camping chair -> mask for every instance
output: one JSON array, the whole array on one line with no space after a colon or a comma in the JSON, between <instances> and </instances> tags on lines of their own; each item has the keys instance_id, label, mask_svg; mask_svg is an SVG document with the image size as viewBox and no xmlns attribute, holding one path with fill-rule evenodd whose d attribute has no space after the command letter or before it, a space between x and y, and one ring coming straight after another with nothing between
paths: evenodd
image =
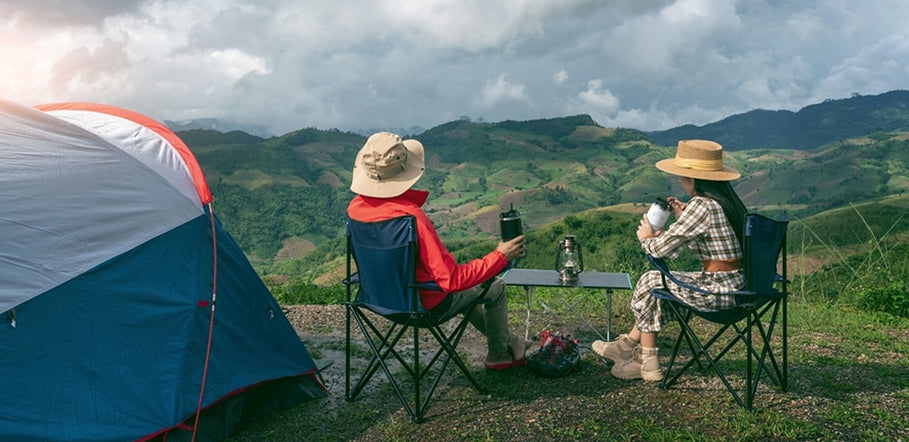
<instances>
[{"instance_id":1,"label":"camping chair","mask_svg":"<svg viewBox=\"0 0 909 442\"><path fill-rule=\"evenodd\" d=\"M667 279L680 286L703 293L710 293L700 288L683 283L670 273L665 262L657 258L649 257L654 266L662 273L663 287L653 290L653 294L680 324L680 329L660 388L667 389L695 363L702 371L701 356L711 366L740 406L751 410L758 383L763 373L785 392L788 385L787 302L786 241L787 219L776 221L758 214L747 214L745 223L743 259L745 278L745 289L735 292L735 307L720 311L708 312L695 309L680 300L666 286ZM730 383L718 363L737 342L743 342L746 350L746 368L743 400ZM688 323L694 315L721 326L706 342L699 339ZM693 356L683 367L672 375L672 370L684 338ZM781 365L771 348L771 341L778 320L781 324ZM714 357L709 350L724 336L728 329L731 333L725 346ZM777 263L781 261L781 271L777 271Z\"/></svg>"},{"instance_id":2,"label":"camping chair","mask_svg":"<svg viewBox=\"0 0 909 442\"><path fill-rule=\"evenodd\" d=\"M424 286L440 290L434 283L430 286L415 283L415 268L417 257L417 238L415 218L411 215L378 222L360 222L347 218L347 276L344 282L347 288L346 382L345 386L346 400L354 400L377 370L381 368L412 420L422 422L429 401L449 362L453 361L470 382L481 394L486 392L474 378L455 350L468 323L467 318L475 305L489 301L484 298L487 288L463 313L463 317L451 333L445 334L441 327L453 317L438 317L424 308L420 302L419 289ZM356 384L351 391L351 318L355 319L372 353L372 358ZM421 364L419 331L428 329L440 346L428 363ZM393 357L410 376L414 391L412 407L389 364L392 360L389 356ZM413 355L405 358L396 347L408 328L413 330ZM441 358L441 367L421 400L421 380ZM387 330L381 331L377 325L387 325ZM357 285L356 297L352 297L354 285ZM352 259L356 265L356 272L352 272Z\"/></svg>"}]
</instances>

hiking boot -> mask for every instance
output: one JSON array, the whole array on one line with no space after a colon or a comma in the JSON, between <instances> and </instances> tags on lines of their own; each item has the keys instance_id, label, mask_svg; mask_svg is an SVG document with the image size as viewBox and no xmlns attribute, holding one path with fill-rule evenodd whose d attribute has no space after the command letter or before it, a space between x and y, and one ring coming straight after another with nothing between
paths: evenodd
<instances>
[{"instance_id":1,"label":"hiking boot","mask_svg":"<svg viewBox=\"0 0 909 442\"><path fill-rule=\"evenodd\" d=\"M658 348L651 348L637 347L634 352L634 358L629 361L622 363L618 363L611 368L611 373L616 377L622 379L642 379L646 381L660 381L665 377L658 358Z\"/></svg>"},{"instance_id":2,"label":"hiking boot","mask_svg":"<svg viewBox=\"0 0 909 442\"><path fill-rule=\"evenodd\" d=\"M609 342L598 340L594 341L591 345L592 350L601 357L608 358L618 364L624 363L630 361L634 358L634 351L640 344L630 339L626 334L621 334L615 341Z\"/></svg>"}]
</instances>

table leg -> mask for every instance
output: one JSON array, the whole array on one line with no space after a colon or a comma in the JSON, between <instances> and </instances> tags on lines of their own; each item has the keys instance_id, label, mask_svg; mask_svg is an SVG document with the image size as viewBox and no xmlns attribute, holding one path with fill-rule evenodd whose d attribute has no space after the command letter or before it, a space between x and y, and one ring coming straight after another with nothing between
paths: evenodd
<instances>
[{"instance_id":1,"label":"table leg","mask_svg":"<svg viewBox=\"0 0 909 442\"><path fill-rule=\"evenodd\" d=\"M606 341L611 343L611 329L612 307L612 289L606 289L607 301L607 326Z\"/></svg>"},{"instance_id":2,"label":"table leg","mask_svg":"<svg viewBox=\"0 0 909 442\"><path fill-rule=\"evenodd\" d=\"M586 293L573 303L570 304L564 300L564 296L559 298L572 314L573 314L579 319L592 331L601 339L609 340L603 336L596 327L593 326L582 313L574 308L598 289L590 289ZM607 310L610 310L609 305L611 298L607 289ZM609 333L609 318L607 318L607 337Z\"/></svg>"},{"instance_id":3,"label":"table leg","mask_svg":"<svg viewBox=\"0 0 909 442\"><path fill-rule=\"evenodd\" d=\"M611 342L612 295L614 290L610 289L605 289L605 293L607 297L607 316L606 333L605 338L599 330L588 321L584 315L575 308L579 304L591 294L599 289L591 289L572 304L566 301L563 296L557 295L559 299L567 308L567 309L579 319L600 338ZM524 285L526 297L525 336L525 340L529 339L529 332L535 286ZM558 315L559 314L544 302L544 301L540 301L544 310L544 314ZM557 291L560 288L553 288Z\"/></svg>"},{"instance_id":4,"label":"table leg","mask_svg":"<svg viewBox=\"0 0 909 442\"><path fill-rule=\"evenodd\" d=\"M525 341L529 340L529 332L531 312L534 287L525 285L524 288L526 296L527 309L526 313L525 324L525 335L524 337Z\"/></svg>"}]
</instances>

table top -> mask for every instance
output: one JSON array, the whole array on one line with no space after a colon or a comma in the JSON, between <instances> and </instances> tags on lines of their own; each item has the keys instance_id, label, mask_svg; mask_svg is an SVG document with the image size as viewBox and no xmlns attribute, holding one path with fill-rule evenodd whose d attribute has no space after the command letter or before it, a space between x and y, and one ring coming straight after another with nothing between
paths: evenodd
<instances>
[{"instance_id":1,"label":"table top","mask_svg":"<svg viewBox=\"0 0 909 442\"><path fill-rule=\"evenodd\" d=\"M629 273L589 272L581 272L578 280L573 284L566 284L562 282L557 271L553 270L512 268L508 270L503 276L505 283L511 285L583 288L606 289L632 289Z\"/></svg>"}]
</instances>

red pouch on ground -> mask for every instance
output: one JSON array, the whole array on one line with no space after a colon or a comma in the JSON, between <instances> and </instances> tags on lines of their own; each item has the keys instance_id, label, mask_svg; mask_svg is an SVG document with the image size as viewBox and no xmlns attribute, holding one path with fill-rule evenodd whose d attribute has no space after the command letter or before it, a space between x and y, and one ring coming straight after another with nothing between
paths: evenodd
<instances>
[{"instance_id":1,"label":"red pouch on ground","mask_svg":"<svg viewBox=\"0 0 909 442\"><path fill-rule=\"evenodd\" d=\"M526 366L537 374L548 377L563 377L579 369L581 360L578 341L570 339L570 336L544 329L540 334L540 346L537 352L528 357Z\"/></svg>"}]
</instances>

